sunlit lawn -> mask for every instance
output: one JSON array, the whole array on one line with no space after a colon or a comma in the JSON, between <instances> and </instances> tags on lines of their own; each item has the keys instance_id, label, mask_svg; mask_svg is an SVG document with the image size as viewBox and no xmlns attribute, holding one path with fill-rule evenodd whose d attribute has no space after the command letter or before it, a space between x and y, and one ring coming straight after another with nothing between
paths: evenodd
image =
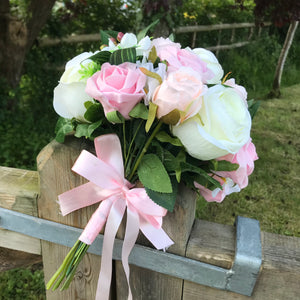
<instances>
[{"instance_id":1,"label":"sunlit lawn","mask_svg":"<svg viewBox=\"0 0 300 300\"><path fill-rule=\"evenodd\" d=\"M255 143L259 159L255 164L255 168L254 172L250 177L250 183L246 189L239 193L228 196L222 204L212 203L206 204L204 200L200 199L198 203L197 215L199 218L226 224L233 224L236 215L254 218L260 221L262 230L265 231L287 235L300 236L300 124L300 85L295 85L288 88L282 89L282 97L278 99L266 100L262 101L261 106L253 121L252 134L253 143Z\"/></svg>"}]
</instances>

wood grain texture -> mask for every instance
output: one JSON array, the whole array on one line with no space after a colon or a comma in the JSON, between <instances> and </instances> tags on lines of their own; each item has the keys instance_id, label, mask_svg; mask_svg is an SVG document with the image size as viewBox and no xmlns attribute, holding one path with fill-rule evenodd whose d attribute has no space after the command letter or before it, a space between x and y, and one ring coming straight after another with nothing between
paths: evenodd
<instances>
[{"instance_id":1,"label":"wood grain texture","mask_svg":"<svg viewBox=\"0 0 300 300\"><path fill-rule=\"evenodd\" d=\"M4 229L0 229L0 247L3 247L8 249L17 250L33 254L41 255L41 243L39 239L35 238L15 232Z\"/></svg>"},{"instance_id":2,"label":"wood grain texture","mask_svg":"<svg viewBox=\"0 0 300 300\"><path fill-rule=\"evenodd\" d=\"M1 207L37 217L37 199L39 192L38 172L5 167L0 167L0 207ZM22 266L26 266L41 261L41 249L40 240L14 232L2 229L0 229L0 248L0 261L0 269L2 271Z\"/></svg>"},{"instance_id":3,"label":"wood grain texture","mask_svg":"<svg viewBox=\"0 0 300 300\"><path fill-rule=\"evenodd\" d=\"M178 300L182 299L183 280L158 273L132 265L130 267L130 284L133 295L133 299L144 300L162 300L167 299ZM166 215L163 220L163 228L174 242L175 244L168 249L169 252L183 256L185 257L186 247L194 220L195 216L195 210L196 196L192 191L181 185L178 195L175 208L173 212ZM116 287L117 299L127 299L128 292L127 283L121 262L116 262ZM140 244L150 246L148 241L140 234L137 243ZM119 230L118 237L121 238L123 234L123 230Z\"/></svg>"},{"instance_id":4,"label":"wood grain texture","mask_svg":"<svg viewBox=\"0 0 300 300\"><path fill-rule=\"evenodd\" d=\"M250 298L246 296L241 295L195 284L188 281L184 281L183 300L194 300L198 299L209 300L229 300L233 299L242 300L252 299L257 300L291 300L300 299L300 239L297 238L262 232L263 264L262 271L255 286L253 294ZM200 220L196 220L189 243L187 251L187 257L230 269L234 258L235 246L235 230L233 226L223 225Z\"/></svg>"},{"instance_id":5,"label":"wood grain texture","mask_svg":"<svg viewBox=\"0 0 300 300\"><path fill-rule=\"evenodd\" d=\"M58 195L86 182L82 177L72 172L71 169L82 149L86 149L91 152L90 145L84 140L69 137L63 145L53 141L42 150L37 159L40 178L40 196L38 202L39 217L45 219L80 228L84 228L97 206L95 205L76 211L64 217L61 215L57 199ZM68 290L62 292L58 291L47 291L47 299L50 300L82 299L83 300L95 298L98 276L100 268L101 258L95 255L87 254L77 270L75 277ZM46 283L50 279L60 265L70 249L66 247L42 241L42 247L45 281Z\"/></svg>"},{"instance_id":6,"label":"wood grain texture","mask_svg":"<svg viewBox=\"0 0 300 300\"><path fill-rule=\"evenodd\" d=\"M36 203L39 192L38 172L4 167L0 167L0 206L2 207L30 215L37 216L37 207Z\"/></svg>"}]
</instances>

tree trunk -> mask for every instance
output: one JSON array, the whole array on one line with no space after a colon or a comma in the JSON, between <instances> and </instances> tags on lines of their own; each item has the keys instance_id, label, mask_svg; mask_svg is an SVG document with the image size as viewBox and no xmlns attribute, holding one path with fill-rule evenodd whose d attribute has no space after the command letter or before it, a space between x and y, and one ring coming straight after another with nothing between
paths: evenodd
<instances>
[{"instance_id":1,"label":"tree trunk","mask_svg":"<svg viewBox=\"0 0 300 300\"><path fill-rule=\"evenodd\" d=\"M45 0L42 2L38 0L32 0L30 3L27 14L28 16L27 21L20 20L10 14L9 0L0 0L0 7L0 63L1 77L3 77L11 88L15 88L19 83L26 54L32 46L40 31L45 24L55 2L55 0Z\"/></svg>"},{"instance_id":2,"label":"tree trunk","mask_svg":"<svg viewBox=\"0 0 300 300\"><path fill-rule=\"evenodd\" d=\"M292 21L292 22L289 26L289 27L284 44L282 48L276 69L273 83L273 87L269 95L272 98L276 98L280 97L280 87L282 74L284 66L288 53L293 41L294 37L299 21Z\"/></svg>"}]
</instances>

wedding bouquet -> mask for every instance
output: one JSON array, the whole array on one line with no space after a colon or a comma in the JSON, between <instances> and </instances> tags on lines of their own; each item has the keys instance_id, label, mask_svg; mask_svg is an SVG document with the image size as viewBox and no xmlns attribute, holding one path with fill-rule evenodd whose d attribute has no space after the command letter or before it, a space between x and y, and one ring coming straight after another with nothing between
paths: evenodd
<instances>
[{"instance_id":1,"label":"wedding bouquet","mask_svg":"<svg viewBox=\"0 0 300 300\"><path fill-rule=\"evenodd\" d=\"M137 36L131 33L101 31L102 51L82 53L69 61L54 93L54 109L61 116L56 126L56 139L62 143L66 134L74 133L75 137L87 137L95 142L96 156L83 149L72 170L86 178L89 182L59 196L59 203L63 215L85 206L100 202L98 209L94 213L80 237L46 287L55 289L64 281L62 289L68 288L78 265L90 245L105 225L102 259L97 296L102 299L109 298L113 244L116 233L126 210L127 221L122 253L122 261L129 285L128 256L135 243L140 229L157 249L165 249L174 243L161 228L163 216L174 208L179 182L200 193L207 201L222 202L225 196L245 188L257 158L255 147L250 138L251 118L248 107L246 90L232 79L223 78L223 70L213 53L202 48L193 49L185 48L168 38L149 38L144 30ZM129 287L129 299L132 294Z\"/></svg>"}]
</instances>

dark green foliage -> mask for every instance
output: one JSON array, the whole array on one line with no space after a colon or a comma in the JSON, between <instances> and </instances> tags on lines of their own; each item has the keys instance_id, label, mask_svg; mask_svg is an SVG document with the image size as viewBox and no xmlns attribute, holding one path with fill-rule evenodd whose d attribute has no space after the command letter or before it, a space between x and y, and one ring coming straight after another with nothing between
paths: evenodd
<instances>
[{"instance_id":1,"label":"dark green foliage","mask_svg":"<svg viewBox=\"0 0 300 300\"><path fill-rule=\"evenodd\" d=\"M45 291L43 270L39 269L35 270L32 268L20 268L0 273L0 300L8 300L12 299L17 300L24 300L22 299L31 300L45 300L46 298Z\"/></svg>"}]
</instances>

